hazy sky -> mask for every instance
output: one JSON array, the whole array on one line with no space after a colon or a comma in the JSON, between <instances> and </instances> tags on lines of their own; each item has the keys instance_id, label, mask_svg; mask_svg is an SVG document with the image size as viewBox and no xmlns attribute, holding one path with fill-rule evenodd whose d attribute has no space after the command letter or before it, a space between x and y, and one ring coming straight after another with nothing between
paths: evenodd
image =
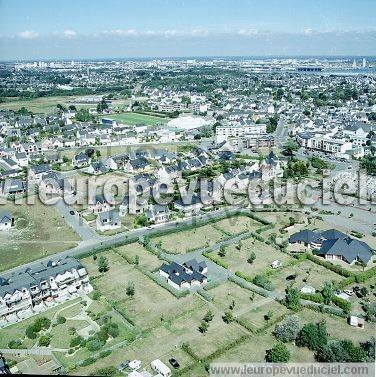
<instances>
[{"instance_id":1,"label":"hazy sky","mask_svg":"<svg viewBox=\"0 0 376 377\"><path fill-rule=\"evenodd\" d=\"M376 55L376 0L217 0L122 0L48 0L0 0L0 59L76 58L121 57L236 55L240 56L259 55Z\"/></svg>"}]
</instances>

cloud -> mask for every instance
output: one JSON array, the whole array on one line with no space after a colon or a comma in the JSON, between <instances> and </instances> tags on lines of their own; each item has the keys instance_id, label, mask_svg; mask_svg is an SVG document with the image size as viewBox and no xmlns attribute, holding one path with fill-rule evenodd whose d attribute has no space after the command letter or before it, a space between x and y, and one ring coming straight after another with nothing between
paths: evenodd
<instances>
[{"instance_id":1,"label":"cloud","mask_svg":"<svg viewBox=\"0 0 376 377\"><path fill-rule=\"evenodd\" d=\"M251 28L247 29L242 29L238 31L238 34L242 36L253 36L258 34L259 33L257 29L254 29Z\"/></svg>"},{"instance_id":2,"label":"cloud","mask_svg":"<svg viewBox=\"0 0 376 377\"><path fill-rule=\"evenodd\" d=\"M39 33L36 32L31 30L27 30L19 33L19 37L23 39L35 39L39 37Z\"/></svg>"},{"instance_id":3,"label":"cloud","mask_svg":"<svg viewBox=\"0 0 376 377\"><path fill-rule=\"evenodd\" d=\"M132 37L140 35L139 34L139 32L134 29L116 29L114 30L104 31L100 34L112 36L127 37L132 36Z\"/></svg>"},{"instance_id":4,"label":"cloud","mask_svg":"<svg viewBox=\"0 0 376 377\"><path fill-rule=\"evenodd\" d=\"M76 31L68 29L64 31L63 34L65 37L69 38L73 38L77 35Z\"/></svg>"}]
</instances>

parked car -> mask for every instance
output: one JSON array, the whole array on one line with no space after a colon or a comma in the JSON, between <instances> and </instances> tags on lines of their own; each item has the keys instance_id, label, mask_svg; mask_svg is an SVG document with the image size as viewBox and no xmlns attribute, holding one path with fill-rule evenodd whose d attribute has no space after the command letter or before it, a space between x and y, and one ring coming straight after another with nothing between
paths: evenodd
<instances>
[{"instance_id":1,"label":"parked car","mask_svg":"<svg viewBox=\"0 0 376 377\"><path fill-rule=\"evenodd\" d=\"M75 213L76 212L72 210L68 212L71 214L69 215L74 215Z\"/></svg>"},{"instance_id":2,"label":"parked car","mask_svg":"<svg viewBox=\"0 0 376 377\"><path fill-rule=\"evenodd\" d=\"M179 362L174 358L170 358L169 361L170 364L176 369L178 369L180 366Z\"/></svg>"}]
</instances>

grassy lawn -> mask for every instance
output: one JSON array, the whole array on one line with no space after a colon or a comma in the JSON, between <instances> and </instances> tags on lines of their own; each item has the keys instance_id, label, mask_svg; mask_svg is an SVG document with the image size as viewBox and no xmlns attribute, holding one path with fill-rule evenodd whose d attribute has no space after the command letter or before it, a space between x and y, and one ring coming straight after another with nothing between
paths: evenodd
<instances>
[{"instance_id":1,"label":"grassy lawn","mask_svg":"<svg viewBox=\"0 0 376 377\"><path fill-rule=\"evenodd\" d=\"M246 312L239 316L239 318L252 326L252 328L258 329L262 328L268 324L264 316L270 311L272 315L271 321L283 315L288 313L288 309L284 306L273 300L264 299L258 303L257 302Z\"/></svg>"},{"instance_id":2,"label":"grassy lawn","mask_svg":"<svg viewBox=\"0 0 376 377\"><path fill-rule=\"evenodd\" d=\"M308 285L313 287L316 289L321 289L325 281L331 282L329 281L337 282L343 279L341 276L331 271L308 260L305 260L296 265L280 269L274 274L269 277L278 292L284 292L287 286L292 284L295 287L300 290L303 286ZM291 275L295 275L296 276L295 280L286 280L286 278Z\"/></svg>"},{"instance_id":3,"label":"grassy lawn","mask_svg":"<svg viewBox=\"0 0 376 377\"><path fill-rule=\"evenodd\" d=\"M226 255L221 258L229 267L232 272L240 271L250 276L254 276L258 274L261 274L270 268L271 263L276 260L280 260L283 264L287 264L293 260L293 258L286 254L278 251L273 247L262 242L258 241L252 237L241 241L241 246L239 251L237 248L237 244L232 244L226 247ZM249 256L253 251L257 257L252 264L248 263L247 260Z\"/></svg>"},{"instance_id":4,"label":"grassy lawn","mask_svg":"<svg viewBox=\"0 0 376 377\"><path fill-rule=\"evenodd\" d=\"M259 335L255 335L239 345L229 350L213 361L214 362L264 362L265 354L266 350L272 348L277 342L271 332L273 328L264 333ZM291 353L291 362L310 362L314 361L313 354L312 352L305 348L299 348L290 343L285 344Z\"/></svg>"},{"instance_id":5,"label":"grassy lawn","mask_svg":"<svg viewBox=\"0 0 376 377\"><path fill-rule=\"evenodd\" d=\"M63 324L60 324L52 328L51 333L52 337L51 342L51 346L55 348L69 349L71 339L74 337L68 333L70 328L75 328L77 331L89 326L89 322L82 320L67 320L67 322Z\"/></svg>"},{"instance_id":6,"label":"grassy lawn","mask_svg":"<svg viewBox=\"0 0 376 377\"><path fill-rule=\"evenodd\" d=\"M205 247L211 246L224 239L228 237L224 233L214 228L212 224L208 224L203 226L193 229L170 234L164 236L153 238L153 242L161 242L161 247L169 252L177 254L181 254L197 249Z\"/></svg>"},{"instance_id":7,"label":"grassy lawn","mask_svg":"<svg viewBox=\"0 0 376 377\"><path fill-rule=\"evenodd\" d=\"M8 201L7 205L2 205L0 210L12 213L15 219L15 227L6 232L0 232L0 271L8 269L50 255L75 247L80 239L73 229L67 225L61 215L51 206L44 205L38 201L33 205L16 205Z\"/></svg>"},{"instance_id":8,"label":"grassy lawn","mask_svg":"<svg viewBox=\"0 0 376 377\"><path fill-rule=\"evenodd\" d=\"M221 220L215 224L218 228L224 231L233 235L239 234L248 231L252 232L261 227L263 225L257 221L246 216L234 216Z\"/></svg>"},{"instance_id":9,"label":"grassy lawn","mask_svg":"<svg viewBox=\"0 0 376 377\"><path fill-rule=\"evenodd\" d=\"M131 125L142 124L148 125L165 124L171 119L167 118L150 115L141 114L135 113L120 113L122 114L118 114L105 116L103 117L111 119L118 121L117 122Z\"/></svg>"},{"instance_id":10,"label":"grassy lawn","mask_svg":"<svg viewBox=\"0 0 376 377\"><path fill-rule=\"evenodd\" d=\"M227 280L226 282L210 290L210 294L214 296L213 304L220 310L223 312L229 309L229 306L235 301L235 306L233 310L234 316L244 312L248 311L250 307L258 302L262 301L264 298L261 296L243 288Z\"/></svg>"}]
</instances>

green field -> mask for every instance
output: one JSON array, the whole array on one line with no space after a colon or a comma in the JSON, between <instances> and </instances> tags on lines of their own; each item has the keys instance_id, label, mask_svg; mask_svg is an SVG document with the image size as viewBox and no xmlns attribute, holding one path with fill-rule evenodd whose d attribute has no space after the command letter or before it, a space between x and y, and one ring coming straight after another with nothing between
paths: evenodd
<instances>
[{"instance_id":1,"label":"green field","mask_svg":"<svg viewBox=\"0 0 376 377\"><path fill-rule=\"evenodd\" d=\"M80 96L55 96L43 97L32 99L24 99L12 98L8 97L4 99L4 102L0 103L0 109L18 110L23 107L25 107L29 110L35 113L50 113L56 111L56 105L61 104L67 107L70 105L74 105L78 108L85 107L96 107L96 104L81 104L79 101L86 97L90 97L92 95ZM129 101L125 98L123 99L115 100L111 103L114 107L123 106ZM104 96L107 93L103 93Z\"/></svg>"},{"instance_id":2,"label":"green field","mask_svg":"<svg viewBox=\"0 0 376 377\"><path fill-rule=\"evenodd\" d=\"M117 122L131 125L142 124L148 125L165 124L171 119L167 118L156 116L142 114L136 113L120 113L122 114L118 114L107 116L104 117L118 121Z\"/></svg>"}]
</instances>

